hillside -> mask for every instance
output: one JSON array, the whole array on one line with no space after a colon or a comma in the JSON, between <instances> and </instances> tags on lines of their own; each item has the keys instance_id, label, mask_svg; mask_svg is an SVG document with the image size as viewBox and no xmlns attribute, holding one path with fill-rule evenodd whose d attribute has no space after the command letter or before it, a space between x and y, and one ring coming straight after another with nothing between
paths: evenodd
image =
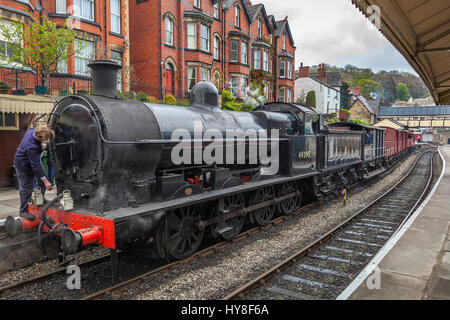
<instances>
[{"instance_id":1,"label":"hillside","mask_svg":"<svg viewBox=\"0 0 450 320\"><path fill-rule=\"evenodd\" d=\"M330 72L339 72L342 81L347 83L352 87L357 85L358 80L365 79L371 80L377 82L382 85L381 95L384 100L384 105L389 105L397 100L397 86L401 83L405 83L409 90L411 97L415 99L430 96L427 88L421 79L412 73L396 71L382 71L375 73L369 68L362 68L351 65L346 65L345 67L341 67L330 65L326 65L328 74ZM312 66L310 72L312 74L317 73L317 66Z\"/></svg>"}]
</instances>

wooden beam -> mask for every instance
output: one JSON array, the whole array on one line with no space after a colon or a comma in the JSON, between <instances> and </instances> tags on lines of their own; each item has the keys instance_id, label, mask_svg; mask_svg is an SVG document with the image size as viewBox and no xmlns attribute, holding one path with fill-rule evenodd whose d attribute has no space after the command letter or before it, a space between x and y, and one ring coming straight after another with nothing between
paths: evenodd
<instances>
[{"instance_id":1,"label":"wooden beam","mask_svg":"<svg viewBox=\"0 0 450 320\"><path fill-rule=\"evenodd\" d=\"M442 47L438 48L422 49L417 51L417 54L421 54L437 52L443 52L450 51L450 47Z\"/></svg>"},{"instance_id":2,"label":"wooden beam","mask_svg":"<svg viewBox=\"0 0 450 320\"><path fill-rule=\"evenodd\" d=\"M418 46L418 50L416 51L424 50L426 46L427 46L445 37L450 34L450 30L447 30L422 43L418 43L417 48Z\"/></svg>"}]
</instances>

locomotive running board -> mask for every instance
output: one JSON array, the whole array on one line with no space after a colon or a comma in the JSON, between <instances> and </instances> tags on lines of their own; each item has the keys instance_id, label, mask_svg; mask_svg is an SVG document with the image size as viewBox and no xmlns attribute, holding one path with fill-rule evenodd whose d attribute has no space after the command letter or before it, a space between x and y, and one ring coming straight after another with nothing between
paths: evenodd
<instances>
[{"instance_id":1,"label":"locomotive running board","mask_svg":"<svg viewBox=\"0 0 450 320\"><path fill-rule=\"evenodd\" d=\"M108 219L113 219L116 223L125 220L130 217L135 216L145 215L158 212L172 210L183 207L187 205L193 205L208 201L209 201L244 192L252 191L260 188L286 182L318 176L321 173L316 171L311 173L287 177L280 177L264 181L246 183L245 185L238 186L225 189L215 190L205 193L167 201L155 203L144 204L136 208L124 208L105 212L102 217Z\"/></svg>"}]
</instances>

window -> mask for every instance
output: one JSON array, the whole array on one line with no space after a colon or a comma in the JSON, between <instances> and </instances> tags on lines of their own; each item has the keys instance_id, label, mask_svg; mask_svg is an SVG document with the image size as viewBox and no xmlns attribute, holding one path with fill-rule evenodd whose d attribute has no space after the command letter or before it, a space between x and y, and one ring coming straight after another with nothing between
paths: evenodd
<instances>
[{"instance_id":1,"label":"window","mask_svg":"<svg viewBox=\"0 0 450 320\"><path fill-rule=\"evenodd\" d=\"M19 122L18 115L17 113L1 112L0 113L0 130L19 130Z\"/></svg>"},{"instance_id":2,"label":"window","mask_svg":"<svg viewBox=\"0 0 450 320\"><path fill-rule=\"evenodd\" d=\"M282 37L283 45L283 50L286 50L286 35L284 32Z\"/></svg>"},{"instance_id":3,"label":"window","mask_svg":"<svg viewBox=\"0 0 450 320\"><path fill-rule=\"evenodd\" d=\"M187 26L187 48L190 49L196 49L196 24L194 23L188 23Z\"/></svg>"},{"instance_id":4,"label":"window","mask_svg":"<svg viewBox=\"0 0 450 320\"><path fill-rule=\"evenodd\" d=\"M120 0L111 0L111 31L120 34L121 32L121 15L120 4Z\"/></svg>"},{"instance_id":5,"label":"window","mask_svg":"<svg viewBox=\"0 0 450 320\"><path fill-rule=\"evenodd\" d=\"M111 60L119 64L120 65L122 65L122 53L120 52L115 51L111 50ZM122 71L123 70L119 69L117 75L117 90L122 91Z\"/></svg>"},{"instance_id":6,"label":"window","mask_svg":"<svg viewBox=\"0 0 450 320\"><path fill-rule=\"evenodd\" d=\"M233 94L233 96L237 98L238 96L238 77L231 77L231 91Z\"/></svg>"},{"instance_id":7,"label":"window","mask_svg":"<svg viewBox=\"0 0 450 320\"><path fill-rule=\"evenodd\" d=\"M195 86L197 81L196 74L197 68L195 67L189 67L188 70L188 91L191 91L194 86Z\"/></svg>"},{"instance_id":8,"label":"window","mask_svg":"<svg viewBox=\"0 0 450 320\"><path fill-rule=\"evenodd\" d=\"M59 13L66 14L67 10L66 12L66 0L56 0L56 13Z\"/></svg>"},{"instance_id":9,"label":"window","mask_svg":"<svg viewBox=\"0 0 450 320\"><path fill-rule=\"evenodd\" d=\"M286 76L285 67L286 69L286 61L282 60L280 62L280 78L285 78Z\"/></svg>"},{"instance_id":10,"label":"window","mask_svg":"<svg viewBox=\"0 0 450 320\"><path fill-rule=\"evenodd\" d=\"M286 102L290 103L291 101L292 94L292 90L289 88L287 89L286 90Z\"/></svg>"},{"instance_id":11,"label":"window","mask_svg":"<svg viewBox=\"0 0 450 320\"><path fill-rule=\"evenodd\" d=\"M165 43L169 45L173 45L174 43L174 23L172 19L168 17L166 17L165 20Z\"/></svg>"},{"instance_id":12,"label":"window","mask_svg":"<svg viewBox=\"0 0 450 320\"><path fill-rule=\"evenodd\" d=\"M246 42L242 42L241 45L241 63L247 65L248 63L248 44Z\"/></svg>"},{"instance_id":13,"label":"window","mask_svg":"<svg viewBox=\"0 0 450 320\"><path fill-rule=\"evenodd\" d=\"M74 0L74 15L78 16L82 18L90 20L94 20L94 0Z\"/></svg>"},{"instance_id":14,"label":"window","mask_svg":"<svg viewBox=\"0 0 450 320\"><path fill-rule=\"evenodd\" d=\"M75 46L79 48L81 45L83 49L77 54L79 55L75 55L75 73L77 74L86 75L90 75L89 71L90 71L88 67L87 66L90 61L94 59L95 59L95 43L93 42L76 39L75 42Z\"/></svg>"},{"instance_id":15,"label":"window","mask_svg":"<svg viewBox=\"0 0 450 320\"><path fill-rule=\"evenodd\" d=\"M208 26L201 24L201 50L208 51L210 51L210 29Z\"/></svg>"},{"instance_id":16,"label":"window","mask_svg":"<svg viewBox=\"0 0 450 320\"><path fill-rule=\"evenodd\" d=\"M209 82L210 80L210 74L209 69L202 67L201 68L201 81L204 81Z\"/></svg>"},{"instance_id":17,"label":"window","mask_svg":"<svg viewBox=\"0 0 450 320\"><path fill-rule=\"evenodd\" d=\"M238 41L236 40L231 40L231 52L230 61L233 62L238 62Z\"/></svg>"},{"instance_id":18,"label":"window","mask_svg":"<svg viewBox=\"0 0 450 320\"><path fill-rule=\"evenodd\" d=\"M239 28L240 26L240 8L237 4L235 7L235 26Z\"/></svg>"},{"instance_id":19,"label":"window","mask_svg":"<svg viewBox=\"0 0 450 320\"><path fill-rule=\"evenodd\" d=\"M279 102L285 102L285 89L280 89Z\"/></svg>"},{"instance_id":20,"label":"window","mask_svg":"<svg viewBox=\"0 0 450 320\"><path fill-rule=\"evenodd\" d=\"M270 98L269 97L269 85L266 83L264 83L263 92L266 99Z\"/></svg>"},{"instance_id":21,"label":"window","mask_svg":"<svg viewBox=\"0 0 450 320\"><path fill-rule=\"evenodd\" d=\"M7 61L8 60L10 59L15 55L16 51L13 44L9 43L5 41L0 40L0 53L6 56ZM0 60L5 59L5 57L0 56Z\"/></svg>"},{"instance_id":22,"label":"window","mask_svg":"<svg viewBox=\"0 0 450 320\"><path fill-rule=\"evenodd\" d=\"M328 100L327 105L327 115L329 112L330 102Z\"/></svg>"},{"instance_id":23,"label":"window","mask_svg":"<svg viewBox=\"0 0 450 320\"><path fill-rule=\"evenodd\" d=\"M58 60L57 67L57 72L60 73L68 73L68 64L67 60L60 60L59 62Z\"/></svg>"},{"instance_id":24,"label":"window","mask_svg":"<svg viewBox=\"0 0 450 320\"><path fill-rule=\"evenodd\" d=\"M265 51L263 53L263 69L264 71L268 71L269 69L269 53Z\"/></svg>"},{"instance_id":25,"label":"window","mask_svg":"<svg viewBox=\"0 0 450 320\"><path fill-rule=\"evenodd\" d=\"M215 73L214 76L214 83L217 88L218 89L219 89L221 80L220 78L220 74L219 73Z\"/></svg>"},{"instance_id":26,"label":"window","mask_svg":"<svg viewBox=\"0 0 450 320\"><path fill-rule=\"evenodd\" d=\"M194 0L194 7L201 8L201 0Z\"/></svg>"},{"instance_id":27,"label":"window","mask_svg":"<svg viewBox=\"0 0 450 320\"><path fill-rule=\"evenodd\" d=\"M257 22L258 24L258 37L261 38L262 38L262 20L260 19L259 18Z\"/></svg>"},{"instance_id":28,"label":"window","mask_svg":"<svg viewBox=\"0 0 450 320\"><path fill-rule=\"evenodd\" d=\"M287 61L287 67L288 79L292 79L292 70L291 61Z\"/></svg>"},{"instance_id":29,"label":"window","mask_svg":"<svg viewBox=\"0 0 450 320\"><path fill-rule=\"evenodd\" d=\"M215 36L214 39L214 59L219 60L220 58L220 38L217 36Z\"/></svg>"},{"instance_id":30,"label":"window","mask_svg":"<svg viewBox=\"0 0 450 320\"><path fill-rule=\"evenodd\" d=\"M244 77L242 77L241 80L241 97L242 99L246 99L247 97L248 81L248 79Z\"/></svg>"},{"instance_id":31,"label":"window","mask_svg":"<svg viewBox=\"0 0 450 320\"><path fill-rule=\"evenodd\" d=\"M220 13L219 4L218 0L216 0L216 1L213 6L214 10L214 18L219 19L220 17Z\"/></svg>"},{"instance_id":32,"label":"window","mask_svg":"<svg viewBox=\"0 0 450 320\"><path fill-rule=\"evenodd\" d=\"M254 69L261 69L261 54L260 50L255 50L254 53Z\"/></svg>"}]
</instances>

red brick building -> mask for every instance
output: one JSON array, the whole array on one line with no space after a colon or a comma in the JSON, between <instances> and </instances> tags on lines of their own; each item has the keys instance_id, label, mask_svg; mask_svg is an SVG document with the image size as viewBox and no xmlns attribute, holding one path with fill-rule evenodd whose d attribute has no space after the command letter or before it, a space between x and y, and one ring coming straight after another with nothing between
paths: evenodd
<instances>
[{"instance_id":1,"label":"red brick building","mask_svg":"<svg viewBox=\"0 0 450 320\"><path fill-rule=\"evenodd\" d=\"M280 22L268 15L263 4L253 5L249 0L188 0L184 1L170 0L158 1L140 0L131 0L130 5L130 24L131 64L133 71L132 90L144 92L152 96L160 98L168 94L172 94L177 97L186 97L195 83L202 81L211 81L221 90L225 88L233 92L236 97L246 99L248 86L253 83L261 87L270 102L281 98L285 101L293 101L295 48L287 19ZM280 66L285 68L280 72Z\"/></svg>"},{"instance_id":2,"label":"red brick building","mask_svg":"<svg viewBox=\"0 0 450 320\"><path fill-rule=\"evenodd\" d=\"M84 42L84 49L79 54L70 56L68 61L59 63L57 73L52 75L48 84L49 93L53 95L64 94L64 91L72 91L74 87L76 91L88 91L90 87L90 74L87 65L91 59L112 59L122 64L123 71L118 79L118 87L123 91L129 91L129 50L128 21L129 17L128 6L128 1L124 0L43 0L39 3L26 0L17 1L9 0L0 0L0 17L4 19L4 22L22 20L29 21L39 19L44 16L60 25L64 25L67 18L71 17L71 24L78 35L74 45ZM0 61L0 81L5 82L11 87L22 89L29 93L33 92L36 85L41 85L40 81L34 72L24 72L23 68L18 67L6 61ZM10 47L0 36L0 47L7 55Z\"/></svg>"}]
</instances>

